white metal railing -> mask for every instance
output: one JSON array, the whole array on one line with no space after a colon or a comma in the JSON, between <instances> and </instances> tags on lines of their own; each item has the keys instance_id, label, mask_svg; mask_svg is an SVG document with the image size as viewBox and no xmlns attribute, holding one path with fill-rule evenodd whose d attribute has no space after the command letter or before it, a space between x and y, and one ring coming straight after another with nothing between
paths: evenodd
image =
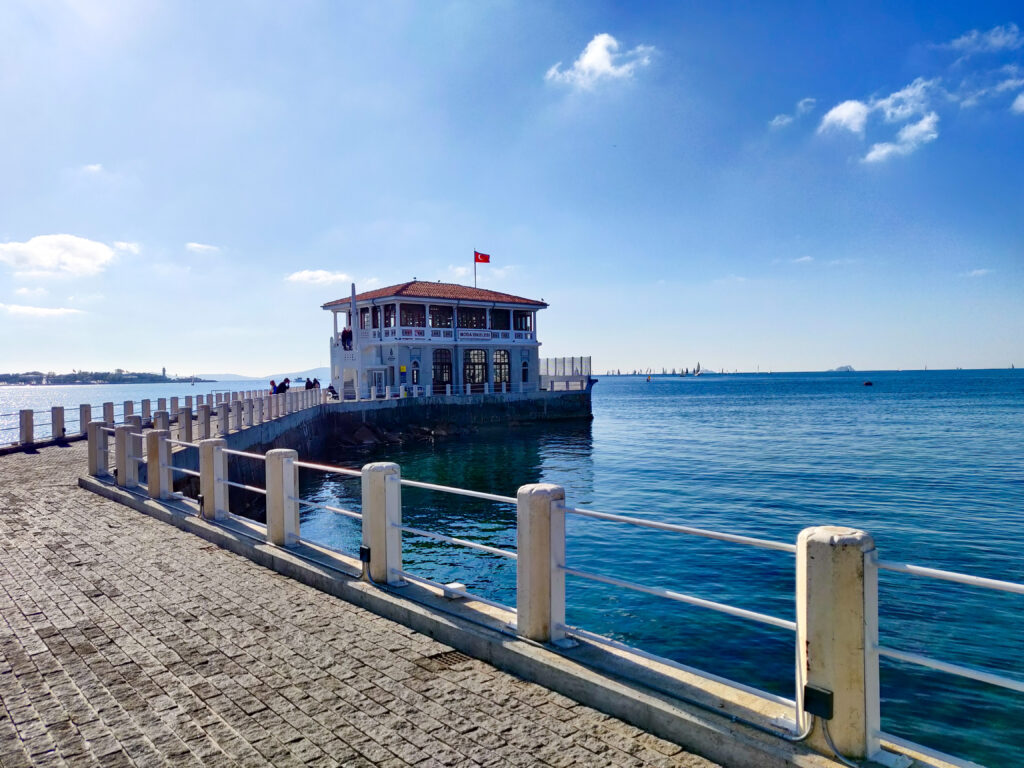
<instances>
[{"instance_id":1,"label":"white metal railing","mask_svg":"<svg viewBox=\"0 0 1024 768\"><path fill-rule=\"evenodd\" d=\"M804 685L832 691L836 713L828 728L841 754L881 759L881 742L928 750L883 733L879 723L878 659L887 658L975 680L1017 692L1024 692L1024 682L992 671L965 666L878 643L877 571L888 571L1024 596L1024 584L878 559L872 539L860 530L813 527L802 532L796 544L643 518L566 506L563 489L552 485L525 485L515 497L401 478L400 467L390 463L371 463L358 470L298 460L295 450L279 449L263 454L227 449L224 439L210 439L186 445L200 450L200 471L176 470L160 459L161 446L180 445L159 431L148 435L151 496L168 497L169 483L153 474L160 469L198 477L204 496L202 515L215 521L229 516L226 490L231 487L265 496L267 507L266 540L281 547L299 544L299 508L323 510L359 521L366 550L365 572L374 583L396 587L411 582L501 610L513 617L517 635L558 646L571 639L607 647L724 684L795 711L789 728L808 729L812 720L803 707ZM795 701L626 644L565 621L566 576L671 600L795 633L797 654ZM795 555L797 611L794 621L680 591L577 568L566 563L566 515L599 522L625 524L663 534L683 535ZM440 532L402 523L402 486L517 506L515 551L467 539L451 531ZM402 537L419 537L515 562L517 576L516 605L506 605L456 584L444 584L411 572L402 563ZM298 474L301 469L361 479L363 507L357 511L299 497ZM112 429L99 421L90 424L90 475L107 475L110 435L115 435L116 450L129 451L129 456L116 455L119 486L131 480L122 474L139 434L128 424ZM266 487L228 481L228 457L264 463ZM867 723L861 731L846 724Z\"/></svg>"}]
</instances>

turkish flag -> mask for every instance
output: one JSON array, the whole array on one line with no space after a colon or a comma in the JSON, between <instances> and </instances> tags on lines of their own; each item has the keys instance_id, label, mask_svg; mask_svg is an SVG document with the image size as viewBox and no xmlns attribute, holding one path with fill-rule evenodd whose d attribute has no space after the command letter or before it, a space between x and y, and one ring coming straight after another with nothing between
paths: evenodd
<instances>
[{"instance_id":1,"label":"turkish flag","mask_svg":"<svg viewBox=\"0 0 1024 768\"><path fill-rule=\"evenodd\" d=\"M490 255L474 251L475 263L490 263Z\"/></svg>"}]
</instances>

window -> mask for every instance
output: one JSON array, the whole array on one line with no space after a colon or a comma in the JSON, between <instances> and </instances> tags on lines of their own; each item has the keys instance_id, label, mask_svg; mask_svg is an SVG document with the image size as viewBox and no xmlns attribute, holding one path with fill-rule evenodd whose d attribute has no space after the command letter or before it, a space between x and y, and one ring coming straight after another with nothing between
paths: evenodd
<instances>
[{"instance_id":1,"label":"window","mask_svg":"<svg viewBox=\"0 0 1024 768\"><path fill-rule=\"evenodd\" d=\"M529 383L529 368L528 361L523 361L522 366L522 383Z\"/></svg>"},{"instance_id":2,"label":"window","mask_svg":"<svg viewBox=\"0 0 1024 768\"><path fill-rule=\"evenodd\" d=\"M528 311L523 311L517 310L513 312L514 320L514 329L518 331L532 331L532 313Z\"/></svg>"},{"instance_id":3,"label":"window","mask_svg":"<svg viewBox=\"0 0 1024 768\"><path fill-rule=\"evenodd\" d=\"M491 328L495 330L510 330L510 310L492 309L490 313L491 319Z\"/></svg>"},{"instance_id":4,"label":"window","mask_svg":"<svg viewBox=\"0 0 1024 768\"><path fill-rule=\"evenodd\" d=\"M426 309L424 305L402 303L400 306L400 318L402 326L411 327L426 327Z\"/></svg>"},{"instance_id":5,"label":"window","mask_svg":"<svg viewBox=\"0 0 1024 768\"><path fill-rule=\"evenodd\" d=\"M487 325L486 311L484 308L466 307L460 307L458 310L458 325L460 329L486 329Z\"/></svg>"},{"instance_id":6,"label":"window","mask_svg":"<svg viewBox=\"0 0 1024 768\"><path fill-rule=\"evenodd\" d=\"M453 307L430 305L430 323L432 327L439 328L451 328L453 324Z\"/></svg>"},{"instance_id":7,"label":"window","mask_svg":"<svg viewBox=\"0 0 1024 768\"><path fill-rule=\"evenodd\" d=\"M487 381L487 358L486 351L482 349L468 349L464 351L464 365L463 380L468 392L483 392L484 385Z\"/></svg>"},{"instance_id":8,"label":"window","mask_svg":"<svg viewBox=\"0 0 1024 768\"><path fill-rule=\"evenodd\" d=\"M433 390L435 394L442 394L446 392L446 385L452 383L452 355L450 350L444 349L435 349L433 352L433 366L432 370L433 386Z\"/></svg>"},{"instance_id":9,"label":"window","mask_svg":"<svg viewBox=\"0 0 1024 768\"><path fill-rule=\"evenodd\" d=\"M419 362L413 361L411 365L411 384L415 386L420 384L420 369Z\"/></svg>"},{"instance_id":10,"label":"window","mask_svg":"<svg viewBox=\"0 0 1024 768\"><path fill-rule=\"evenodd\" d=\"M360 322L360 328L365 330L368 326L367 322L369 317L370 311L369 307L364 307L359 310Z\"/></svg>"},{"instance_id":11,"label":"window","mask_svg":"<svg viewBox=\"0 0 1024 768\"><path fill-rule=\"evenodd\" d=\"M510 360L508 350L499 350L494 350L494 360L493 364L494 372L494 381L495 385L510 383L511 379L510 368Z\"/></svg>"},{"instance_id":12,"label":"window","mask_svg":"<svg viewBox=\"0 0 1024 768\"><path fill-rule=\"evenodd\" d=\"M396 324L396 308L394 304L389 304L383 306L384 316L384 328L393 328Z\"/></svg>"}]
</instances>

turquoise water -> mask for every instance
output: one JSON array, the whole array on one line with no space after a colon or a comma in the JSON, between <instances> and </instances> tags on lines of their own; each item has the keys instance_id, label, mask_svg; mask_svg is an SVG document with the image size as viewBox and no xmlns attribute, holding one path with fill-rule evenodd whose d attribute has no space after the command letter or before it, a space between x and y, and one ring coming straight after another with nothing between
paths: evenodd
<instances>
[{"instance_id":1,"label":"turquoise water","mask_svg":"<svg viewBox=\"0 0 1024 768\"><path fill-rule=\"evenodd\" d=\"M354 468L369 460L397 460L405 477L514 496L519 484L543 481L566 486L567 504L790 542L804 526L846 524L874 534L880 557L1024 583L1024 376L1018 370L713 376L695 378L604 378L595 387L593 424L553 425L373 451L341 449L321 458ZM793 620L794 560L787 554L570 516L566 527L569 566L684 592ZM782 695L793 696L794 637L790 632L571 577L567 585L568 622L659 654ZM884 645L1024 678L1024 597L895 574L882 573L880 580L880 636ZM990 686L884 659L881 666L883 730L988 765L1015 765L1024 736L1024 696ZM406 524L506 548L515 547L515 509L509 506L405 488L402 500ZM405 535L406 569L439 581L462 580L474 592L515 605L515 564L509 560ZM360 537L355 522L316 510L302 516L302 535L354 553ZM302 496L359 509L359 482L311 475L303 478Z\"/></svg>"}]
</instances>

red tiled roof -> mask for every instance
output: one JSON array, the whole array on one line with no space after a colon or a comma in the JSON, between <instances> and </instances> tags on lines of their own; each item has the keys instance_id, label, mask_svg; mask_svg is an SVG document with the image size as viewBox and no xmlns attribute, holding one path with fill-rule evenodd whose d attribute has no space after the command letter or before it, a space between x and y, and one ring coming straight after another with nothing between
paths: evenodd
<instances>
[{"instance_id":1,"label":"red tiled roof","mask_svg":"<svg viewBox=\"0 0 1024 768\"><path fill-rule=\"evenodd\" d=\"M455 284L423 281L412 281L358 294L356 298L357 302L381 298L400 297L426 299L453 300L529 305L539 307L548 307L545 302L494 291ZM323 310L350 303L347 297L323 304Z\"/></svg>"}]
</instances>

